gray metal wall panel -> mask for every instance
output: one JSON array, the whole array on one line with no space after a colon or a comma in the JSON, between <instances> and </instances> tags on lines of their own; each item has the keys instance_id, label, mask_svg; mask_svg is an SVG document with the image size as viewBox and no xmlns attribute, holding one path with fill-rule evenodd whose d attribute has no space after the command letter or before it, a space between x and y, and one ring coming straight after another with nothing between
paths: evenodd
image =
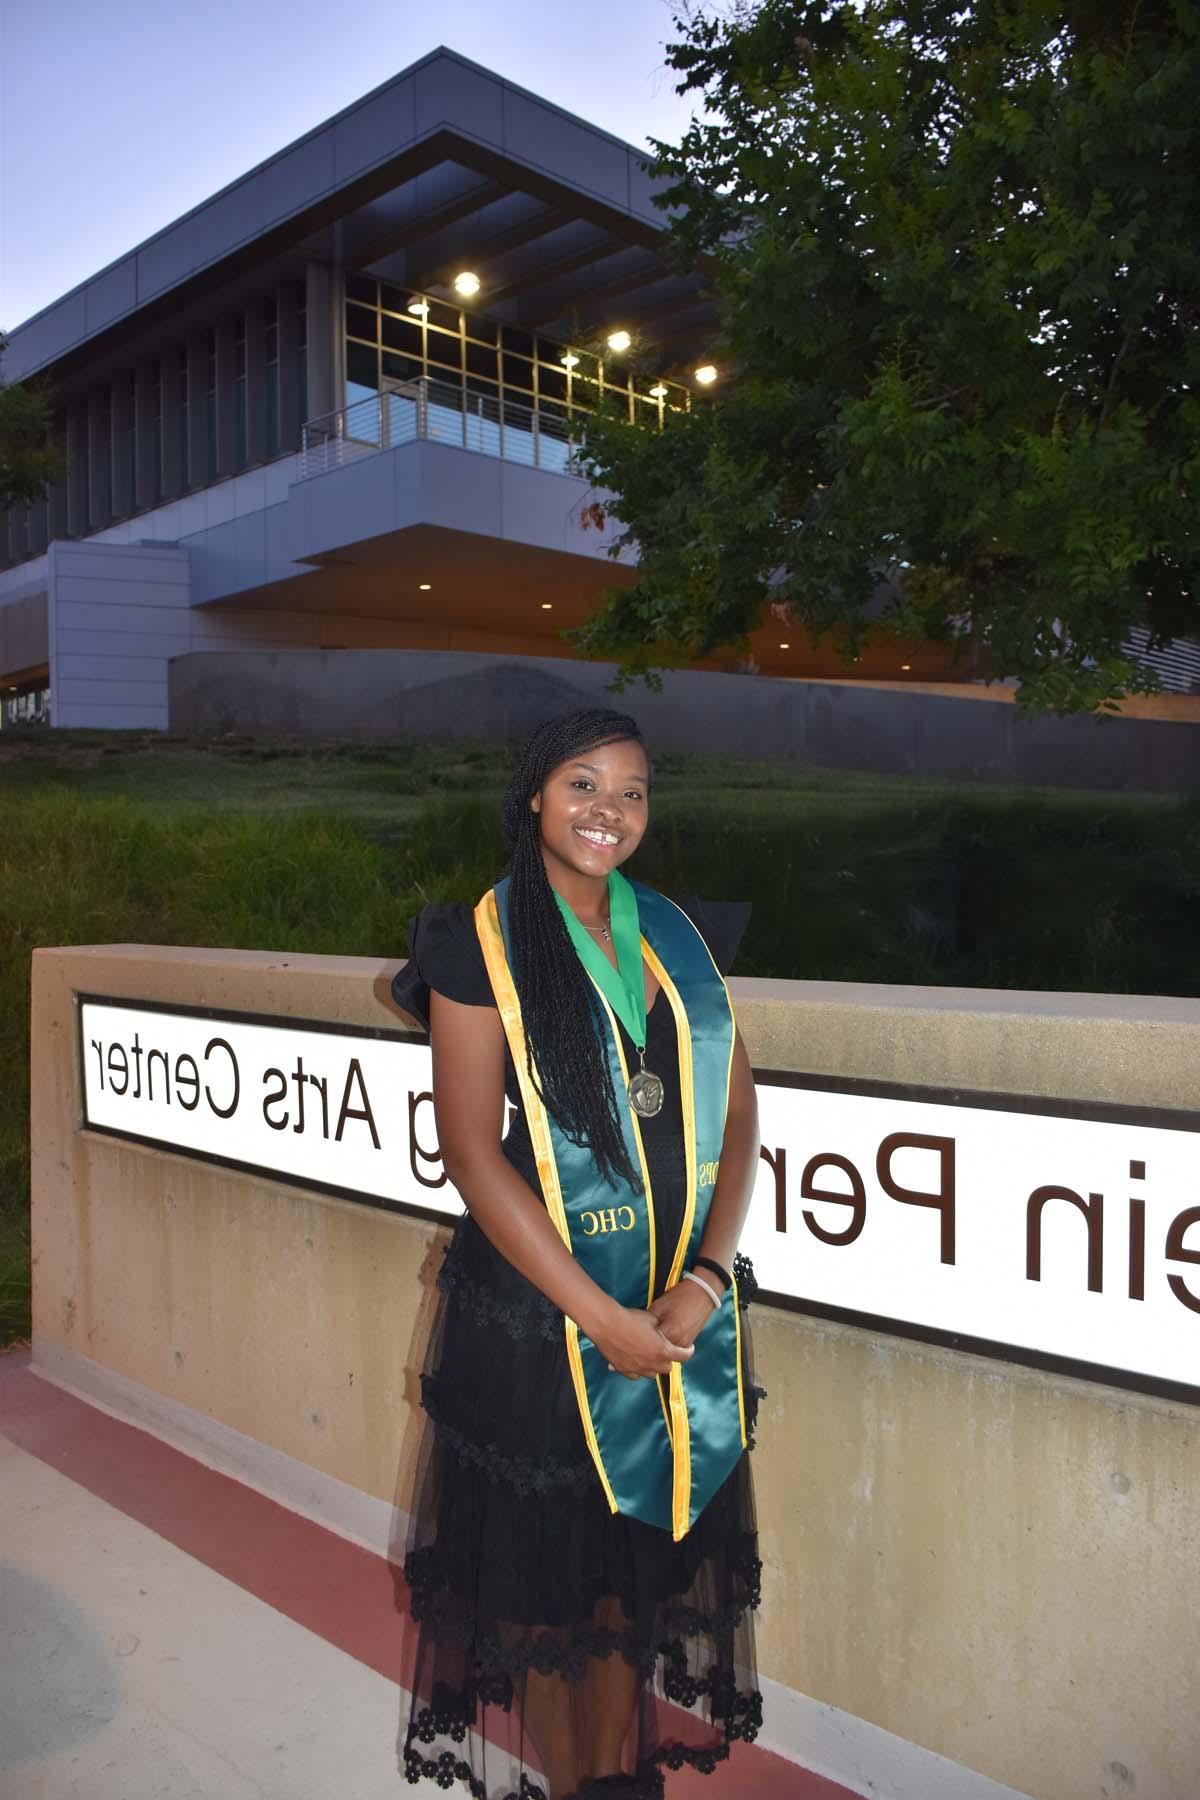
<instances>
[{"instance_id":1,"label":"gray metal wall panel","mask_svg":"<svg viewBox=\"0 0 1200 1800\"><path fill-rule=\"evenodd\" d=\"M445 125L497 145L505 143L505 93L502 81L475 68L447 59L438 59L424 67L413 86L415 106L414 129L416 135L423 136Z\"/></svg>"},{"instance_id":2,"label":"gray metal wall panel","mask_svg":"<svg viewBox=\"0 0 1200 1800\"><path fill-rule=\"evenodd\" d=\"M352 176L372 167L413 140L415 133L415 104L412 80L406 80L388 88L357 106L351 113L333 123L335 183L341 184Z\"/></svg>"},{"instance_id":3,"label":"gray metal wall panel","mask_svg":"<svg viewBox=\"0 0 1200 1800\"><path fill-rule=\"evenodd\" d=\"M139 303L143 304L149 299L182 281L195 270L192 219L186 218L143 245L137 252L137 287Z\"/></svg>"},{"instance_id":4,"label":"gray metal wall panel","mask_svg":"<svg viewBox=\"0 0 1200 1800\"><path fill-rule=\"evenodd\" d=\"M132 257L127 257L88 282L83 292L85 327L88 335L100 330L135 307L137 303L136 278L136 266Z\"/></svg>"},{"instance_id":5,"label":"gray metal wall panel","mask_svg":"<svg viewBox=\"0 0 1200 1800\"><path fill-rule=\"evenodd\" d=\"M506 98L506 147L512 155L623 208L628 206L630 196L628 153L623 145L583 127L549 107L510 90Z\"/></svg>"},{"instance_id":6,"label":"gray metal wall panel","mask_svg":"<svg viewBox=\"0 0 1200 1800\"><path fill-rule=\"evenodd\" d=\"M262 172L262 217L265 226L296 211L333 187L335 175L335 144L333 128L326 128L265 167Z\"/></svg>"},{"instance_id":7,"label":"gray metal wall panel","mask_svg":"<svg viewBox=\"0 0 1200 1800\"><path fill-rule=\"evenodd\" d=\"M264 226L261 176L257 173L242 179L232 188L202 207L192 218L192 253L196 267L204 267L228 252L232 248L260 234Z\"/></svg>"}]
</instances>

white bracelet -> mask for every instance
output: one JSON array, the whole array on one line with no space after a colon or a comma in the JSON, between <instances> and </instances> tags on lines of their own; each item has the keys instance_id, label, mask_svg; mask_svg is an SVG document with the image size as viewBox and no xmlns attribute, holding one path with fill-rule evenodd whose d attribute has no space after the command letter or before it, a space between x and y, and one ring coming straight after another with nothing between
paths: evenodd
<instances>
[{"instance_id":1,"label":"white bracelet","mask_svg":"<svg viewBox=\"0 0 1200 1800\"><path fill-rule=\"evenodd\" d=\"M721 1303L721 1298L704 1277L692 1271L682 1271L682 1278L693 1282L702 1288L715 1310L719 1310Z\"/></svg>"}]
</instances>

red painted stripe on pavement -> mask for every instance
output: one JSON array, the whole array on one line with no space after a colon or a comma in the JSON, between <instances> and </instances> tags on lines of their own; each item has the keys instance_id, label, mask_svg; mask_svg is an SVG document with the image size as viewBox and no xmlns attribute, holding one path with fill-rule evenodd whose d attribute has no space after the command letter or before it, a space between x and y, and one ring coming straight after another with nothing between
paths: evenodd
<instances>
[{"instance_id":1,"label":"red painted stripe on pavement","mask_svg":"<svg viewBox=\"0 0 1200 1800\"><path fill-rule=\"evenodd\" d=\"M416 1636L408 1615L407 1591L400 1567L228 1476L206 1466L147 1431L116 1418L37 1375L30 1366L30 1350L14 1349L0 1355L0 1435L237 1585L401 1687L410 1688ZM750 1800L757 1796L791 1800L857 1800L850 1791L757 1746L737 1745L719 1784ZM691 1770L667 1775L671 1800L713 1800L712 1781Z\"/></svg>"}]
</instances>

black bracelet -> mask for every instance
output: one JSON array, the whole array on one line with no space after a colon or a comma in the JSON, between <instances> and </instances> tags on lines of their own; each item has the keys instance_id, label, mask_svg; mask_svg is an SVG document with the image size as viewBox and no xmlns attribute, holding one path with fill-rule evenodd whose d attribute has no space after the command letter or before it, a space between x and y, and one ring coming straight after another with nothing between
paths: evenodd
<instances>
[{"instance_id":1,"label":"black bracelet","mask_svg":"<svg viewBox=\"0 0 1200 1800\"><path fill-rule=\"evenodd\" d=\"M693 1268L705 1268L720 1278L726 1292L732 1285L732 1279L728 1271L720 1264L712 1258L699 1256L693 1260Z\"/></svg>"}]
</instances>

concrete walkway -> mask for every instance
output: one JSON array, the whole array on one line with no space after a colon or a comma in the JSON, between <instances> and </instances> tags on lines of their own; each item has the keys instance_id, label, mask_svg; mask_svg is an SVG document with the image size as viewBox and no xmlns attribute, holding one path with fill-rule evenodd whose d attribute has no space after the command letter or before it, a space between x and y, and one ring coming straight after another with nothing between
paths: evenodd
<instances>
[{"instance_id":1,"label":"concrete walkway","mask_svg":"<svg viewBox=\"0 0 1200 1800\"><path fill-rule=\"evenodd\" d=\"M0 1355L0 1800L393 1800L444 1791L404 1783L399 1750L407 1708L393 1569L386 1561L34 1374L28 1348ZM761 1749L739 1746L725 1771L710 1781L687 1771L667 1778L668 1799L854 1800L848 1791Z\"/></svg>"}]
</instances>

